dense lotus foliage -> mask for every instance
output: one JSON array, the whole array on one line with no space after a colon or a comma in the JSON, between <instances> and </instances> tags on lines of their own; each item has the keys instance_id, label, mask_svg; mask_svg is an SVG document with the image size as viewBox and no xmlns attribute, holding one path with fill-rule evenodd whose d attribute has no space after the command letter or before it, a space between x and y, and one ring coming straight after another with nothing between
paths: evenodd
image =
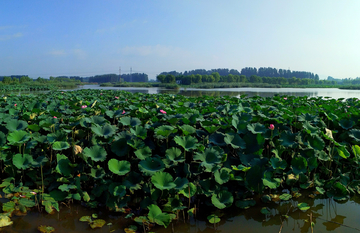
<instances>
[{"instance_id":1,"label":"dense lotus foliage","mask_svg":"<svg viewBox=\"0 0 360 233\"><path fill-rule=\"evenodd\" d=\"M9 201L2 205L2 210L9 215L13 213L26 213L27 209L36 206L50 212L59 211L59 203L74 200L80 201L91 207L105 206L114 211L126 212L139 223L155 223L166 227L182 211L192 214L200 203L222 209L234 206L245 208L255 204L254 196L259 196L264 201L289 200L300 190L309 189L316 191L317 195L325 195L336 200L345 200L351 195L359 193L360 175L359 171L360 149L359 101L355 99L335 99L280 96L269 98L256 97L252 98L210 97L193 98L181 96L141 94L116 91L83 90L70 92L53 92L36 96L9 96L0 98L0 188ZM3 212L1 218L7 218Z\"/></svg>"}]
</instances>

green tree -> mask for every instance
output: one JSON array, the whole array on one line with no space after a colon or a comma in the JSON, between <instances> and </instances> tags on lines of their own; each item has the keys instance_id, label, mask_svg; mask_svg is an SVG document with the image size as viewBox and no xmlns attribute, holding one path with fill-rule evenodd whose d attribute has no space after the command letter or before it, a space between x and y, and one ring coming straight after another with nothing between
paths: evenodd
<instances>
[{"instance_id":1,"label":"green tree","mask_svg":"<svg viewBox=\"0 0 360 233\"><path fill-rule=\"evenodd\" d=\"M214 78L214 81L212 82L219 82L220 80L220 74L218 72L214 72L211 74Z\"/></svg>"},{"instance_id":2,"label":"green tree","mask_svg":"<svg viewBox=\"0 0 360 233\"><path fill-rule=\"evenodd\" d=\"M162 75L158 75L157 78L157 80L161 82L162 83L166 82L165 81L166 76L161 74Z\"/></svg>"},{"instance_id":3,"label":"green tree","mask_svg":"<svg viewBox=\"0 0 360 233\"><path fill-rule=\"evenodd\" d=\"M2 81L4 84L10 84L11 82L11 77L5 76Z\"/></svg>"},{"instance_id":4,"label":"green tree","mask_svg":"<svg viewBox=\"0 0 360 233\"><path fill-rule=\"evenodd\" d=\"M22 76L20 79L20 83L30 82L31 80L32 79L26 76Z\"/></svg>"},{"instance_id":5,"label":"green tree","mask_svg":"<svg viewBox=\"0 0 360 233\"><path fill-rule=\"evenodd\" d=\"M195 83L201 83L202 81L202 75L198 74L196 74L195 77Z\"/></svg>"}]
</instances>

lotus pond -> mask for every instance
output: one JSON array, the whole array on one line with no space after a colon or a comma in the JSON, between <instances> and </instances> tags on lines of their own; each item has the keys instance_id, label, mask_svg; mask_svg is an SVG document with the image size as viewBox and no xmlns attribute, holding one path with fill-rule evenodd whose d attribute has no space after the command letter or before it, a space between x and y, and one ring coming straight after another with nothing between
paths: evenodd
<instances>
[{"instance_id":1,"label":"lotus pond","mask_svg":"<svg viewBox=\"0 0 360 233\"><path fill-rule=\"evenodd\" d=\"M127 219L126 232L149 231L163 227L171 230L178 221L192 221L197 218L197 213L208 213L204 219L214 231L220 226L224 214L237 210L256 211L264 216L264 221L274 216L283 222L293 213L306 217L310 228L314 227L317 207L312 207L315 200L327 198L336 204L356 197L360 192L359 160L360 156L359 103L357 99L329 99L318 97L275 96L271 98L254 97L250 98L220 97L205 96L198 98L175 95L133 93L109 90L81 90L68 92L54 92L32 96L10 96L0 99L0 153L1 196L7 199L1 203L0 224L6 229L21 216L34 211L56 215L74 205L84 206L95 211L93 215L83 216L79 219L92 228L100 228L107 232L111 231L111 221L99 217L95 210L102 208ZM286 211L274 210L274 205L284 207ZM43 232L52 230L43 226Z\"/></svg>"}]
</instances>

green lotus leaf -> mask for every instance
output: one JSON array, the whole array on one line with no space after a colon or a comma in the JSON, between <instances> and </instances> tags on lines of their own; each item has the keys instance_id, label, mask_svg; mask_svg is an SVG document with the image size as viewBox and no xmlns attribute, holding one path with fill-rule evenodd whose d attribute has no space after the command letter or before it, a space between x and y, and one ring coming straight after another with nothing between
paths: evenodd
<instances>
[{"instance_id":1,"label":"green lotus leaf","mask_svg":"<svg viewBox=\"0 0 360 233\"><path fill-rule=\"evenodd\" d=\"M91 117L89 122L96 124L100 126L104 125L107 121L104 117L98 116L94 116L92 117Z\"/></svg>"},{"instance_id":2,"label":"green lotus leaf","mask_svg":"<svg viewBox=\"0 0 360 233\"><path fill-rule=\"evenodd\" d=\"M176 187L176 185L174 182L173 178L169 173L160 171L158 172L156 172L151 178L152 183L159 189L162 190L168 190Z\"/></svg>"},{"instance_id":3,"label":"green lotus leaf","mask_svg":"<svg viewBox=\"0 0 360 233\"><path fill-rule=\"evenodd\" d=\"M65 199L67 196L67 192L63 192L59 190L53 190L48 194L56 201L61 201L65 200ZM76 189L76 186L75 187Z\"/></svg>"},{"instance_id":4,"label":"green lotus leaf","mask_svg":"<svg viewBox=\"0 0 360 233\"><path fill-rule=\"evenodd\" d=\"M179 193L179 194L183 194L186 198L189 198L195 195L197 191L197 188L195 184L190 182L187 187L186 185Z\"/></svg>"},{"instance_id":5,"label":"green lotus leaf","mask_svg":"<svg viewBox=\"0 0 360 233\"><path fill-rule=\"evenodd\" d=\"M303 157L296 157L291 160L292 169L295 175L297 175L301 173L305 174L307 172L308 164L307 160Z\"/></svg>"},{"instance_id":6,"label":"green lotus leaf","mask_svg":"<svg viewBox=\"0 0 360 233\"><path fill-rule=\"evenodd\" d=\"M132 127L130 130L132 134L133 134L137 137L141 138L141 139L145 140L145 139L147 136L147 131L143 126L137 125L134 130Z\"/></svg>"},{"instance_id":7,"label":"green lotus leaf","mask_svg":"<svg viewBox=\"0 0 360 233\"><path fill-rule=\"evenodd\" d=\"M111 145L111 151L117 155L117 156L121 157L127 155L129 152L130 148L127 143L127 140L124 138L119 138L118 140L114 141Z\"/></svg>"},{"instance_id":8,"label":"green lotus leaf","mask_svg":"<svg viewBox=\"0 0 360 233\"><path fill-rule=\"evenodd\" d=\"M234 133L226 133L225 136L224 140L226 144L230 145L235 149L239 148L244 149L246 148L246 144L245 142L238 134Z\"/></svg>"},{"instance_id":9,"label":"green lotus leaf","mask_svg":"<svg viewBox=\"0 0 360 233\"><path fill-rule=\"evenodd\" d=\"M8 134L7 139L11 145L17 145L22 144L26 142L31 138L30 134L24 131L20 130L19 131L15 131Z\"/></svg>"},{"instance_id":10,"label":"green lotus leaf","mask_svg":"<svg viewBox=\"0 0 360 233\"><path fill-rule=\"evenodd\" d=\"M146 147L139 149L135 151L135 155L141 160L143 160L147 158L152 156L152 151L147 145Z\"/></svg>"},{"instance_id":11,"label":"green lotus leaf","mask_svg":"<svg viewBox=\"0 0 360 233\"><path fill-rule=\"evenodd\" d=\"M89 224L92 229L99 228L103 227L106 223L106 221L102 219L96 219L91 222Z\"/></svg>"},{"instance_id":12,"label":"green lotus leaf","mask_svg":"<svg viewBox=\"0 0 360 233\"><path fill-rule=\"evenodd\" d=\"M283 170L287 168L287 162L278 157L272 157L270 160L270 164L272 165L273 169L279 169Z\"/></svg>"},{"instance_id":13,"label":"green lotus leaf","mask_svg":"<svg viewBox=\"0 0 360 233\"><path fill-rule=\"evenodd\" d=\"M310 206L306 203L298 203L297 207L302 211L304 212L309 209L310 209Z\"/></svg>"},{"instance_id":14,"label":"green lotus leaf","mask_svg":"<svg viewBox=\"0 0 360 233\"><path fill-rule=\"evenodd\" d=\"M229 207L231 206L234 200L233 196L232 195L229 191L223 190L217 194L213 194L211 198L212 204L216 207L220 209L225 209L223 208Z\"/></svg>"},{"instance_id":15,"label":"green lotus leaf","mask_svg":"<svg viewBox=\"0 0 360 233\"><path fill-rule=\"evenodd\" d=\"M11 132L22 130L26 129L28 127L28 123L24 121L15 119L10 120L6 125L6 128Z\"/></svg>"},{"instance_id":16,"label":"green lotus leaf","mask_svg":"<svg viewBox=\"0 0 360 233\"><path fill-rule=\"evenodd\" d=\"M247 129L254 134L263 134L268 130L267 127L266 127L263 125L259 123L254 123L256 124L249 124L247 125Z\"/></svg>"},{"instance_id":17,"label":"green lotus leaf","mask_svg":"<svg viewBox=\"0 0 360 233\"><path fill-rule=\"evenodd\" d=\"M149 212L148 214L148 218L150 222L154 222L167 228L173 218L173 216L169 214L165 213L163 213L159 207L157 205L153 204L148 206Z\"/></svg>"},{"instance_id":18,"label":"green lotus leaf","mask_svg":"<svg viewBox=\"0 0 360 233\"><path fill-rule=\"evenodd\" d=\"M312 126L309 122L306 121L303 125L303 128L304 126L306 132L311 135L315 135L319 132L319 128L317 127Z\"/></svg>"},{"instance_id":19,"label":"green lotus leaf","mask_svg":"<svg viewBox=\"0 0 360 233\"><path fill-rule=\"evenodd\" d=\"M316 135L314 136L312 136L308 137L308 143L310 147L316 150L322 151L324 149L325 143L321 138L320 136Z\"/></svg>"},{"instance_id":20,"label":"green lotus leaf","mask_svg":"<svg viewBox=\"0 0 360 233\"><path fill-rule=\"evenodd\" d=\"M111 118L115 117L114 116L114 111L110 110L106 110L105 113L105 114Z\"/></svg>"},{"instance_id":21,"label":"green lotus leaf","mask_svg":"<svg viewBox=\"0 0 360 233\"><path fill-rule=\"evenodd\" d=\"M258 165L255 165L250 168L246 175L246 183L248 187L252 190L256 192L261 193L264 187L263 184L263 180L262 180L264 176L264 168Z\"/></svg>"},{"instance_id":22,"label":"green lotus leaf","mask_svg":"<svg viewBox=\"0 0 360 233\"><path fill-rule=\"evenodd\" d=\"M311 171L317 168L318 166L317 157L313 156L315 157L312 157L309 159L308 160L309 171Z\"/></svg>"},{"instance_id":23,"label":"green lotus leaf","mask_svg":"<svg viewBox=\"0 0 360 233\"><path fill-rule=\"evenodd\" d=\"M260 212L265 215L270 215L271 213L270 208L268 207L263 207Z\"/></svg>"},{"instance_id":24,"label":"green lotus leaf","mask_svg":"<svg viewBox=\"0 0 360 233\"><path fill-rule=\"evenodd\" d=\"M296 135L297 134L292 134L291 132L285 131L286 132L281 133L280 140L279 138L280 144L281 145L287 147L293 148L296 144L296 139L295 141Z\"/></svg>"},{"instance_id":25,"label":"green lotus leaf","mask_svg":"<svg viewBox=\"0 0 360 233\"><path fill-rule=\"evenodd\" d=\"M143 176L138 173L134 172L130 172L129 175L127 175L123 183L128 189L132 191L132 190L136 190L141 189L142 186L141 185L143 182Z\"/></svg>"},{"instance_id":26,"label":"green lotus leaf","mask_svg":"<svg viewBox=\"0 0 360 233\"><path fill-rule=\"evenodd\" d=\"M207 218L209 222L209 223L214 224L215 224L219 222L220 222L221 219L216 215L214 214L210 215L207 217Z\"/></svg>"},{"instance_id":27,"label":"green lotus leaf","mask_svg":"<svg viewBox=\"0 0 360 233\"><path fill-rule=\"evenodd\" d=\"M87 157L91 158L92 160L96 162L99 161L103 162L106 158L107 154L106 150L103 147L96 145L90 148L86 147L83 151L83 154Z\"/></svg>"},{"instance_id":28,"label":"green lotus leaf","mask_svg":"<svg viewBox=\"0 0 360 233\"><path fill-rule=\"evenodd\" d=\"M137 118L125 117L121 117L119 121L125 126L129 126L133 127L139 125L141 125L141 120Z\"/></svg>"},{"instance_id":29,"label":"green lotus leaf","mask_svg":"<svg viewBox=\"0 0 360 233\"><path fill-rule=\"evenodd\" d=\"M170 147L172 148L167 149L165 153L166 157L171 161L176 162L174 163L180 162L180 163L185 161L185 159L183 155L182 154L180 149L175 147Z\"/></svg>"},{"instance_id":30,"label":"green lotus leaf","mask_svg":"<svg viewBox=\"0 0 360 233\"><path fill-rule=\"evenodd\" d=\"M52 149L55 150L64 150L70 148L70 146L68 142L62 141L57 141L52 144Z\"/></svg>"},{"instance_id":31,"label":"green lotus leaf","mask_svg":"<svg viewBox=\"0 0 360 233\"><path fill-rule=\"evenodd\" d=\"M277 178L273 178L273 173L269 171L268 171L264 173L263 184L265 186L269 187L271 189L275 189L279 187L281 183L281 179Z\"/></svg>"},{"instance_id":32,"label":"green lotus leaf","mask_svg":"<svg viewBox=\"0 0 360 233\"><path fill-rule=\"evenodd\" d=\"M202 125L203 128L210 134L212 134L217 131L220 127L220 126L213 125L207 126Z\"/></svg>"},{"instance_id":33,"label":"green lotus leaf","mask_svg":"<svg viewBox=\"0 0 360 233\"><path fill-rule=\"evenodd\" d=\"M56 141L66 141L67 139L67 134L65 132L61 131L56 131L55 133L51 133L46 136L48 141L48 142L52 143Z\"/></svg>"},{"instance_id":34,"label":"green lotus leaf","mask_svg":"<svg viewBox=\"0 0 360 233\"><path fill-rule=\"evenodd\" d=\"M95 125L91 127L91 130L97 135L101 137L108 138L114 135L116 131L116 126L111 125L107 124L105 124L102 126Z\"/></svg>"},{"instance_id":35,"label":"green lotus leaf","mask_svg":"<svg viewBox=\"0 0 360 233\"><path fill-rule=\"evenodd\" d=\"M0 214L0 228L12 225L13 223L9 217L4 215Z\"/></svg>"},{"instance_id":36,"label":"green lotus leaf","mask_svg":"<svg viewBox=\"0 0 360 233\"><path fill-rule=\"evenodd\" d=\"M91 175L90 173L91 177L92 177L96 179L102 179L105 175L106 174L104 168L103 168L98 165L97 166L96 168L91 168Z\"/></svg>"},{"instance_id":37,"label":"green lotus leaf","mask_svg":"<svg viewBox=\"0 0 360 233\"><path fill-rule=\"evenodd\" d=\"M186 209L185 205L184 207L182 201L180 200L178 195L176 196L174 197L176 198L168 198L168 203L165 205L168 206L171 208L172 212L173 211Z\"/></svg>"},{"instance_id":38,"label":"green lotus leaf","mask_svg":"<svg viewBox=\"0 0 360 233\"><path fill-rule=\"evenodd\" d=\"M193 127L189 125L183 125L179 127L182 131L185 136L187 135L194 134L196 131L197 130Z\"/></svg>"},{"instance_id":39,"label":"green lotus leaf","mask_svg":"<svg viewBox=\"0 0 360 233\"><path fill-rule=\"evenodd\" d=\"M316 187L316 189L320 194L324 194L325 192L325 190L324 189L320 187Z\"/></svg>"},{"instance_id":40,"label":"green lotus leaf","mask_svg":"<svg viewBox=\"0 0 360 233\"><path fill-rule=\"evenodd\" d=\"M2 132L0 130L0 147L4 146L6 143L6 135Z\"/></svg>"},{"instance_id":41,"label":"green lotus leaf","mask_svg":"<svg viewBox=\"0 0 360 233\"><path fill-rule=\"evenodd\" d=\"M256 204L256 201L254 200L240 200L236 202L235 205L239 208L243 209L247 209Z\"/></svg>"},{"instance_id":42,"label":"green lotus leaf","mask_svg":"<svg viewBox=\"0 0 360 233\"><path fill-rule=\"evenodd\" d=\"M174 182L176 185L175 189L180 190L187 188L189 184L189 182L187 178L183 178L177 177L174 181Z\"/></svg>"},{"instance_id":43,"label":"green lotus leaf","mask_svg":"<svg viewBox=\"0 0 360 233\"><path fill-rule=\"evenodd\" d=\"M135 139L132 139L128 141L127 142L128 145L135 149L139 149L145 147L145 145L144 141L138 138L133 138Z\"/></svg>"},{"instance_id":44,"label":"green lotus leaf","mask_svg":"<svg viewBox=\"0 0 360 233\"><path fill-rule=\"evenodd\" d=\"M112 191L113 191L112 194L116 197L121 197L125 196L126 192L126 186L122 185L117 185L119 186L115 186Z\"/></svg>"},{"instance_id":45,"label":"green lotus leaf","mask_svg":"<svg viewBox=\"0 0 360 233\"><path fill-rule=\"evenodd\" d=\"M193 158L194 160L198 160L202 161L201 166L204 166L206 168L205 172L211 172L213 167L217 164L221 163L222 156L221 151L217 150L213 147L209 148L206 148L202 153L196 152Z\"/></svg>"},{"instance_id":46,"label":"green lotus leaf","mask_svg":"<svg viewBox=\"0 0 360 233\"><path fill-rule=\"evenodd\" d=\"M220 146L225 146L227 145L224 140L225 139L225 135L221 133L216 132L212 134L209 137L209 141L215 145Z\"/></svg>"},{"instance_id":47,"label":"green lotus leaf","mask_svg":"<svg viewBox=\"0 0 360 233\"><path fill-rule=\"evenodd\" d=\"M15 202L13 201L9 201L3 204L2 205L2 210L5 212L10 213L14 211L15 209Z\"/></svg>"},{"instance_id":48,"label":"green lotus leaf","mask_svg":"<svg viewBox=\"0 0 360 233\"><path fill-rule=\"evenodd\" d=\"M65 176L70 176L72 173L73 167L72 169L72 164L71 164L69 159L64 155L60 154L57 154L57 162L56 171L60 174L64 175Z\"/></svg>"},{"instance_id":49,"label":"green lotus leaf","mask_svg":"<svg viewBox=\"0 0 360 233\"><path fill-rule=\"evenodd\" d=\"M317 117L316 115L312 115L308 113L304 114L302 114L298 117L298 121L309 121L309 122L313 121L317 121Z\"/></svg>"},{"instance_id":50,"label":"green lotus leaf","mask_svg":"<svg viewBox=\"0 0 360 233\"><path fill-rule=\"evenodd\" d=\"M355 124L355 122L351 120L347 119L341 119L339 122L339 124L343 129L348 130L354 126Z\"/></svg>"},{"instance_id":51,"label":"green lotus leaf","mask_svg":"<svg viewBox=\"0 0 360 233\"><path fill-rule=\"evenodd\" d=\"M149 176L150 176L159 171L163 171L165 169L165 165L164 164L160 158L153 158L149 157L144 160L140 161L138 165L139 169L144 175Z\"/></svg>"},{"instance_id":52,"label":"green lotus leaf","mask_svg":"<svg viewBox=\"0 0 360 233\"><path fill-rule=\"evenodd\" d=\"M167 125L163 125L159 127L154 130L155 134L155 137L160 139L164 139L168 138L171 133L173 133L177 132L177 128L176 130L174 127Z\"/></svg>"},{"instance_id":53,"label":"green lotus leaf","mask_svg":"<svg viewBox=\"0 0 360 233\"><path fill-rule=\"evenodd\" d=\"M72 189L77 189L77 186L72 184L63 184L61 185L57 188L63 192L68 192Z\"/></svg>"},{"instance_id":54,"label":"green lotus leaf","mask_svg":"<svg viewBox=\"0 0 360 233\"><path fill-rule=\"evenodd\" d=\"M270 203L271 202L271 198L270 195L263 195L261 198L262 202L266 203Z\"/></svg>"},{"instance_id":55,"label":"green lotus leaf","mask_svg":"<svg viewBox=\"0 0 360 233\"><path fill-rule=\"evenodd\" d=\"M89 222L90 223L92 221L91 216L82 216L79 220L79 221L84 222Z\"/></svg>"},{"instance_id":56,"label":"green lotus leaf","mask_svg":"<svg viewBox=\"0 0 360 233\"><path fill-rule=\"evenodd\" d=\"M22 169L24 170L30 167L33 161L33 157L31 155L27 154L15 154L13 157L13 163L18 169Z\"/></svg>"},{"instance_id":57,"label":"green lotus leaf","mask_svg":"<svg viewBox=\"0 0 360 233\"><path fill-rule=\"evenodd\" d=\"M355 141L359 143L360 141L360 130L356 129L351 129L349 132L349 137L353 138Z\"/></svg>"},{"instance_id":58,"label":"green lotus leaf","mask_svg":"<svg viewBox=\"0 0 360 233\"><path fill-rule=\"evenodd\" d=\"M215 171L214 175L215 179L215 181L221 185L229 181L230 177L230 174L232 170L228 168L223 168L220 170Z\"/></svg>"},{"instance_id":59,"label":"green lotus leaf","mask_svg":"<svg viewBox=\"0 0 360 233\"><path fill-rule=\"evenodd\" d=\"M287 201L291 199L292 197L292 195L290 194L285 193L283 194L282 194L279 196L280 200L285 201Z\"/></svg>"},{"instance_id":60,"label":"green lotus leaf","mask_svg":"<svg viewBox=\"0 0 360 233\"><path fill-rule=\"evenodd\" d=\"M339 201L343 201L347 200L349 194L349 190L341 183L339 182L335 182L337 183L334 183L330 190L326 192L327 196L334 199L335 200Z\"/></svg>"},{"instance_id":61,"label":"green lotus leaf","mask_svg":"<svg viewBox=\"0 0 360 233\"><path fill-rule=\"evenodd\" d=\"M131 166L130 162L124 160L120 161L115 159L110 159L108 162L108 167L110 171L116 174L121 176L127 174L129 171L130 173Z\"/></svg>"},{"instance_id":62,"label":"green lotus leaf","mask_svg":"<svg viewBox=\"0 0 360 233\"><path fill-rule=\"evenodd\" d=\"M345 159L349 158L350 156L350 154L347 150L345 146L341 146L343 147L336 147L336 151L339 156Z\"/></svg>"},{"instance_id":63,"label":"green lotus leaf","mask_svg":"<svg viewBox=\"0 0 360 233\"><path fill-rule=\"evenodd\" d=\"M196 149L197 138L190 136L185 136L179 137L181 136L175 136L174 141L180 146L184 148L184 150L188 151L192 149Z\"/></svg>"}]
</instances>

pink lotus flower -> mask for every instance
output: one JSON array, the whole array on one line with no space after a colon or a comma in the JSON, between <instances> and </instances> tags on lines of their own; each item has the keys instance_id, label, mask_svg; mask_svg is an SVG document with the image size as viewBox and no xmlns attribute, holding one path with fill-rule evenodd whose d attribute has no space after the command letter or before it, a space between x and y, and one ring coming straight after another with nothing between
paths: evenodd
<instances>
[{"instance_id":1,"label":"pink lotus flower","mask_svg":"<svg viewBox=\"0 0 360 233\"><path fill-rule=\"evenodd\" d=\"M117 99L119 99L119 97L117 96L114 97Z\"/></svg>"},{"instance_id":2,"label":"pink lotus flower","mask_svg":"<svg viewBox=\"0 0 360 233\"><path fill-rule=\"evenodd\" d=\"M123 110L122 114L125 114L125 110Z\"/></svg>"},{"instance_id":3,"label":"pink lotus flower","mask_svg":"<svg viewBox=\"0 0 360 233\"><path fill-rule=\"evenodd\" d=\"M166 111L165 111L161 109L160 112L161 113L166 114Z\"/></svg>"},{"instance_id":4,"label":"pink lotus flower","mask_svg":"<svg viewBox=\"0 0 360 233\"><path fill-rule=\"evenodd\" d=\"M103 95L103 93L100 93L100 95Z\"/></svg>"},{"instance_id":5,"label":"pink lotus flower","mask_svg":"<svg viewBox=\"0 0 360 233\"><path fill-rule=\"evenodd\" d=\"M54 116L52 117L55 119L58 117Z\"/></svg>"},{"instance_id":6,"label":"pink lotus flower","mask_svg":"<svg viewBox=\"0 0 360 233\"><path fill-rule=\"evenodd\" d=\"M350 108L350 106L346 106L349 108Z\"/></svg>"},{"instance_id":7,"label":"pink lotus flower","mask_svg":"<svg viewBox=\"0 0 360 233\"><path fill-rule=\"evenodd\" d=\"M30 194L36 195L37 193L33 191L29 193L32 193Z\"/></svg>"},{"instance_id":8,"label":"pink lotus flower","mask_svg":"<svg viewBox=\"0 0 360 233\"><path fill-rule=\"evenodd\" d=\"M269 124L271 125L268 127L270 130L274 130L274 128L275 128L273 124Z\"/></svg>"},{"instance_id":9,"label":"pink lotus flower","mask_svg":"<svg viewBox=\"0 0 360 233\"><path fill-rule=\"evenodd\" d=\"M60 92L63 94L65 92Z\"/></svg>"},{"instance_id":10,"label":"pink lotus flower","mask_svg":"<svg viewBox=\"0 0 360 233\"><path fill-rule=\"evenodd\" d=\"M87 108L87 105L82 105L81 108L83 109Z\"/></svg>"},{"instance_id":11,"label":"pink lotus flower","mask_svg":"<svg viewBox=\"0 0 360 233\"><path fill-rule=\"evenodd\" d=\"M18 104L14 104L15 108L17 105Z\"/></svg>"},{"instance_id":12,"label":"pink lotus flower","mask_svg":"<svg viewBox=\"0 0 360 233\"><path fill-rule=\"evenodd\" d=\"M284 100L287 100L287 97L284 97Z\"/></svg>"}]
</instances>

